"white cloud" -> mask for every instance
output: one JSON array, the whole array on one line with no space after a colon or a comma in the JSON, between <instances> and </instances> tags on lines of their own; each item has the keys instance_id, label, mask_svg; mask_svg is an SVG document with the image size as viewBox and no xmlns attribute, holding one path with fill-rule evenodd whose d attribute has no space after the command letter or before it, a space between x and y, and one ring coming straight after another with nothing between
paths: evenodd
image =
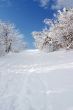
<instances>
[{"instance_id":1,"label":"white cloud","mask_svg":"<svg viewBox=\"0 0 73 110\"><path fill-rule=\"evenodd\" d=\"M51 0L56 4L52 4L51 8L54 9L58 9L66 7L67 8L73 8L73 0ZM47 4L50 4L48 3L52 1L50 0L33 0L39 2L41 7L46 8L50 5Z\"/></svg>"},{"instance_id":2,"label":"white cloud","mask_svg":"<svg viewBox=\"0 0 73 110\"><path fill-rule=\"evenodd\" d=\"M63 7L68 8L73 8L73 0L57 0L56 5L53 5L52 8L60 9L61 8L65 8Z\"/></svg>"},{"instance_id":3,"label":"white cloud","mask_svg":"<svg viewBox=\"0 0 73 110\"><path fill-rule=\"evenodd\" d=\"M39 2L41 7L46 8L47 8L48 4L49 4L49 0L33 0Z\"/></svg>"},{"instance_id":4,"label":"white cloud","mask_svg":"<svg viewBox=\"0 0 73 110\"><path fill-rule=\"evenodd\" d=\"M58 0L58 4L60 8L61 7L72 8L73 6L73 0Z\"/></svg>"}]
</instances>

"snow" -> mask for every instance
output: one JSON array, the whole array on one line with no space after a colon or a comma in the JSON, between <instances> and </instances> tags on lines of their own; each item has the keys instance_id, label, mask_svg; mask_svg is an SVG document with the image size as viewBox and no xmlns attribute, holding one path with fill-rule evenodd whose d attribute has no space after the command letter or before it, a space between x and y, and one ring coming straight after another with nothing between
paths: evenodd
<instances>
[{"instance_id":1,"label":"snow","mask_svg":"<svg viewBox=\"0 0 73 110\"><path fill-rule=\"evenodd\" d=\"M0 110L73 110L73 51L60 51L48 53L39 52L38 50L26 50L20 53L11 53L7 55L0 58Z\"/></svg>"}]
</instances>

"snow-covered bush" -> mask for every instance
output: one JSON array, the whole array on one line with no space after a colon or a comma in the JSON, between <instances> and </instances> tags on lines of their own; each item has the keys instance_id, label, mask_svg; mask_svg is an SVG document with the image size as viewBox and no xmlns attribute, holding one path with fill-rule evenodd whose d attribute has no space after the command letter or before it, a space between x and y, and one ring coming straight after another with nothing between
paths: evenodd
<instances>
[{"instance_id":1,"label":"snow-covered bush","mask_svg":"<svg viewBox=\"0 0 73 110\"><path fill-rule=\"evenodd\" d=\"M0 21L0 55L7 53L11 52L10 51L14 52L18 52L24 49L26 44L25 44L24 40L23 36L24 37L15 27L14 25L7 22Z\"/></svg>"},{"instance_id":2,"label":"snow-covered bush","mask_svg":"<svg viewBox=\"0 0 73 110\"><path fill-rule=\"evenodd\" d=\"M35 44L36 48L40 48L38 49L42 50L44 41L44 33L42 32L32 32L32 34L35 40Z\"/></svg>"},{"instance_id":3,"label":"snow-covered bush","mask_svg":"<svg viewBox=\"0 0 73 110\"><path fill-rule=\"evenodd\" d=\"M51 32L47 30L44 30L40 32L32 32L32 34L35 40L35 44L36 48L37 48L46 52L52 52L58 50L61 46L57 39L56 39L50 36L53 34Z\"/></svg>"},{"instance_id":4,"label":"snow-covered bush","mask_svg":"<svg viewBox=\"0 0 73 110\"><path fill-rule=\"evenodd\" d=\"M44 49L49 52L57 50L61 48L69 49L73 49L73 9L69 9L67 10L64 8L61 12L59 9L57 16L56 14L56 18L55 22L54 20L45 19L44 22L46 25L47 23L47 28L42 30L41 32L33 32L32 34L35 40L37 48L41 49L40 48L41 46L42 48L41 47L42 51Z\"/></svg>"}]
</instances>

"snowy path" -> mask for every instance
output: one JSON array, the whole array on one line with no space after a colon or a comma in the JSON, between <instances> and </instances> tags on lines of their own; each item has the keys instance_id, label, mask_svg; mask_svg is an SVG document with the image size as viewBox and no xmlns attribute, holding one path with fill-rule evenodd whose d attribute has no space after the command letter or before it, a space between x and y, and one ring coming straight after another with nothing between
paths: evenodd
<instances>
[{"instance_id":1,"label":"snowy path","mask_svg":"<svg viewBox=\"0 0 73 110\"><path fill-rule=\"evenodd\" d=\"M73 62L72 63L65 63L65 64L52 65L52 66L49 66L48 64L42 64L40 65L40 64L34 64L34 65L30 65L28 66L28 65L14 65L13 66L8 64L8 65L5 66L5 68L3 67L3 65L0 65L0 66L2 66L0 70L1 73L4 73L5 70L5 68L8 68L6 70L7 73L12 73L13 72L13 73L19 73L22 74L22 73L26 72L28 75L29 73L34 73L34 72L37 72L37 73L45 73L45 72L49 72L49 71L61 70L62 69L63 70L63 69L73 69ZM4 68L4 69L3 68Z\"/></svg>"},{"instance_id":2,"label":"snowy path","mask_svg":"<svg viewBox=\"0 0 73 110\"><path fill-rule=\"evenodd\" d=\"M39 51L26 51L19 54L11 54L7 56L0 58L0 110L73 110L73 52L56 52L48 54L37 52Z\"/></svg>"}]
</instances>

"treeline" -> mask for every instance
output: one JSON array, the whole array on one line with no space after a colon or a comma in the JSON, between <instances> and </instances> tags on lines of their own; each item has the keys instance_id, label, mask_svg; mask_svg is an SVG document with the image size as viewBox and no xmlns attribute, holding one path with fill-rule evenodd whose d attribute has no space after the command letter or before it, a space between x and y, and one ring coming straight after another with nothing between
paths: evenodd
<instances>
[{"instance_id":1,"label":"treeline","mask_svg":"<svg viewBox=\"0 0 73 110\"><path fill-rule=\"evenodd\" d=\"M45 25L46 23L46 29L45 27L42 31L38 32L35 32L37 31L32 32L32 35L35 40L35 44L36 48L38 48L40 50L47 52L51 52L56 51L60 49L73 49L73 9L68 9L68 10L64 8L62 11L59 10L55 17L55 20L47 19L44 20ZM20 52L20 51L25 49L26 48L26 44L24 40L24 35L20 33L18 29L17 30L14 24L7 23L9 22L0 21L0 55L4 55L10 52Z\"/></svg>"},{"instance_id":2,"label":"treeline","mask_svg":"<svg viewBox=\"0 0 73 110\"><path fill-rule=\"evenodd\" d=\"M33 31L35 32L32 32L33 37L35 40L35 44L36 48L40 49L41 50L45 50L43 51L50 52L55 51L61 49L73 49L73 9L68 9L68 10L64 8L62 11L59 10L56 16L55 20L45 19L44 22L47 26L46 27L46 28L39 32Z\"/></svg>"}]
</instances>

